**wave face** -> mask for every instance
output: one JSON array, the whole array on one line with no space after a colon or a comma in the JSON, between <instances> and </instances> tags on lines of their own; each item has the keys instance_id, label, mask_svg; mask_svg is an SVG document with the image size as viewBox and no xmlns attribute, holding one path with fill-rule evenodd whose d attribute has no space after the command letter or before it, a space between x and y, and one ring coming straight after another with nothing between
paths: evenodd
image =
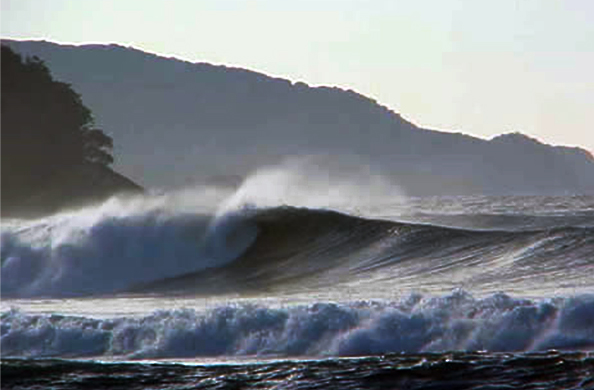
<instances>
[{"instance_id":1,"label":"wave face","mask_svg":"<svg viewBox=\"0 0 594 390\"><path fill-rule=\"evenodd\" d=\"M228 291L263 291L310 290L340 284L381 289L382 284L393 293L395 285L403 288L442 292L457 288L469 289L476 292L489 292L539 288L542 292L548 288L550 293L565 288L575 293L592 287L591 278L594 263L594 227L563 227L552 229L521 231L479 231L360 218L329 211L289 208L275 208L255 211L244 217L258 227L258 238L238 259L223 266L146 285L139 291L213 292L208 286L224 284Z\"/></svg>"},{"instance_id":2,"label":"wave face","mask_svg":"<svg viewBox=\"0 0 594 390\"><path fill-rule=\"evenodd\" d=\"M531 230L475 230L356 217L332 211L284 207L270 208L248 208L216 214L166 213L153 209L126 215L103 214L90 216L82 213L2 226L2 296L7 297L59 297L118 293L151 294L205 294L316 291L332 286L339 293L340 288L362 290L361 297L375 296L371 291L393 294L395 285L404 290L443 293L459 287L476 294L486 294L498 291L525 293L536 291L541 295L550 296L564 292L570 295L591 291L594 262L594 227L581 225Z\"/></svg>"},{"instance_id":3,"label":"wave face","mask_svg":"<svg viewBox=\"0 0 594 390\"><path fill-rule=\"evenodd\" d=\"M394 352L400 353L435 352L455 350L470 351L536 351L553 349L564 350L590 350L594 348L594 296L588 295L537 302L513 298L499 293L478 300L462 291L440 297L424 297L416 294L391 302L352 302L348 304L322 303L274 308L252 304L233 304L202 311L189 309L158 311L146 316L103 319L74 316L39 314L26 314L16 309L2 313L1 344L3 357L45 357L58 356L81 357L168 358L260 355L265 356L336 356L373 355Z\"/></svg>"}]
</instances>

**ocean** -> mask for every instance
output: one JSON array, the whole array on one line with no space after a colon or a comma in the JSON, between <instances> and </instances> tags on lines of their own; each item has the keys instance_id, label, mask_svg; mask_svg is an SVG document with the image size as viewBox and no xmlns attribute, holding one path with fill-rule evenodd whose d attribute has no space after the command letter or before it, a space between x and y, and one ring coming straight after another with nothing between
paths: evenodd
<instances>
[{"instance_id":1,"label":"ocean","mask_svg":"<svg viewBox=\"0 0 594 390\"><path fill-rule=\"evenodd\" d=\"M380 195L346 185L329 191L304 185L280 195L256 180L237 189L199 188L171 194L155 194L141 198L113 198L104 203L33 220L2 220L1 277L1 360L2 389L76 389L80 388L165 389L594 389L594 196L483 196L416 198L386 191Z\"/></svg>"}]
</instances>

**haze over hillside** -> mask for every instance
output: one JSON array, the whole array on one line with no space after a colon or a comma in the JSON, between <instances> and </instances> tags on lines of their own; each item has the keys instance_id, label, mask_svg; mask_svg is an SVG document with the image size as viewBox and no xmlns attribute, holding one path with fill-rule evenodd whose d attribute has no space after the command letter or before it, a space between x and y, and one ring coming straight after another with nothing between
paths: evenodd
<instances>
[{"instance_id":1,"label":"haze over hillside","mask_svg":"<svg viewBox=\"0 0 594 390\"><path fill-rule=\"evenodd\" d=\"M73 46L44 42L2 40L21 54L38 56L46 62L56 78L70 83L84 98L85 104L95 113L97 124L113 137L117 171L148 187L167 188L182 187L193 183L246 175L259 167L281 163L289 157L320 156L319 163L332 174L348 176L354 169L385 176L399 185L406 193L414 195L484 194L554 194L594 192L594 160L590 154L579 148L553 147L517 133L499 136L489 141L465 135L421 129L372 99L351 91L325 87L312 88L301 82L294 83L247 70L201 63L195 64L171 58L165 58L116 45L93 45Z\"/></svg>"}]
</instances>

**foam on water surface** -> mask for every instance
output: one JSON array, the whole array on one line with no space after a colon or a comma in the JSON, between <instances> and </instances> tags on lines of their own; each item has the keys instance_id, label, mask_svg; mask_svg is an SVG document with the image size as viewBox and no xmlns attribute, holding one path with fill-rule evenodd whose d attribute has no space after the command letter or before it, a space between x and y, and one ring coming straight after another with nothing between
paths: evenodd
<instances>
[{"instance_id":1,"label":"foam on water surface","mask_svg":"<svg viewBox=\"0 0 594 390\"><path fill-rule=\"evenodd\" d=\"M558 350L594 350L594 295L539 301L516 299L501 293L477 300L462 291L441 297L410 296L394 301L364 301L345 303L321 303L272 307L256 303L236 303L200 309L159 310L144 316L101 318L57 314L30 314L14 309L2 312L2 356L50 357L55 356L140 358L147 359L230 356L353 356L399 353L440 352L453 350L503 352Z\"/></svg>"}]
</instances>

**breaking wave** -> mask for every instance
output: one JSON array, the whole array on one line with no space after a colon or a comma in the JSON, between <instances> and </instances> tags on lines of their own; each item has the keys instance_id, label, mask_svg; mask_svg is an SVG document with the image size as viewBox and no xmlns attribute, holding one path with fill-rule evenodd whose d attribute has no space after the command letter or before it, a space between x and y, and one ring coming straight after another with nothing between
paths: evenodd
<instances>
[{"instance_id":1,"label":"breaking wave","mask_svg":"<svg viewBox=\"0 0 594 390\"><path fill-rule=\"evenodd\" d=\"M30 222L4 225L2 231L2 295L6 297L59 297L115 293L124 291L132 285L156 280L221 265L233 260L253 242L257 234L256 227L232 212L217 218L202 214L169 213L163 210L153 208L124 216L111 213L90 216L84 212L57 216Z\"/></svg>"},{"instance_id":2,"label":"breaking wave","mask_svg":"<svg viewBox=\"0 0 594 390\"><path fill-rule=\"evenodd\" d=\"M250 293L273 290L280 291L311 289L330 284L374 285L387 283L391 285L414 286L422 291L450 291L454 288L486 293L535 288L558 290L564 288L576 294L592 284L588 277L594 262L594 227L569 227L535 230L474 230L361 218L332 211L285 207L267 208L245 208L216 215L183 213L165 213L152 209L129 215L103 214L90 219L86 213L54 217L25 224L2 226L2 294L6 297L55 297L123 293L179 293L183 294Z\"/></svg>"},{"instance_id":3,"label":"breaking wave","mask_svg":"<svg viewBox=\"0 0 594 390\"><path fill-rule=\"evenodd\" d=\"M491 351L594 350L594 296L586 295L537 301L513 298L501 293L478 299L461 291L439 297L429 297L414 294L396 301L380 302L321 303L272 308L254 304L232 304L201 311L191 309L158 311L142 317L124 317L101 319L50 314L27 314L15 309L2 313L1 344L3 357L49 357L53 356L84 357L165 358L231 356L313 356L336 355L340 356L373 355L395 352L434 352L455 350L476 351Z\"/></svg>"}]
</instances>

